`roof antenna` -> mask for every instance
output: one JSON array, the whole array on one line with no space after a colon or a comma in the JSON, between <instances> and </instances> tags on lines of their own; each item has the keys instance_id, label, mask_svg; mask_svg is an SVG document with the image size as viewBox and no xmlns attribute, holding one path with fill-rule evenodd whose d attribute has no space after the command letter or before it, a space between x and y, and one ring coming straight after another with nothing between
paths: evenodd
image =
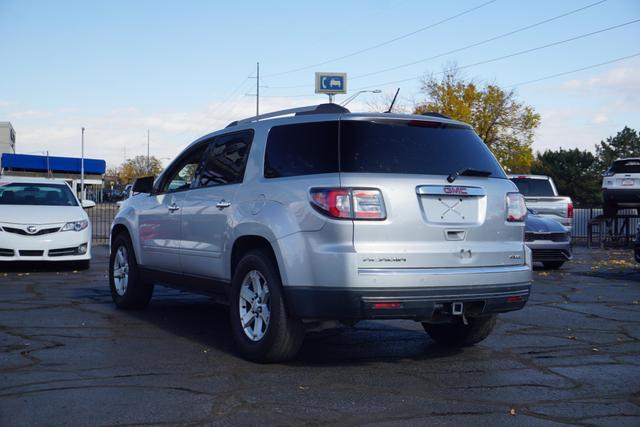
<instances>
[{"instance_id":1,"label":"roof antenna","mask_svg":"<svg viewBox=\"0 0 640 427\"><path fill-rule=\"evenodd\" d=\"M400 90L400 88L398 88L389 107L389 109L384 113L391 113L393 107L397 98L398 94Z\"/></svg>"}]
</instances>

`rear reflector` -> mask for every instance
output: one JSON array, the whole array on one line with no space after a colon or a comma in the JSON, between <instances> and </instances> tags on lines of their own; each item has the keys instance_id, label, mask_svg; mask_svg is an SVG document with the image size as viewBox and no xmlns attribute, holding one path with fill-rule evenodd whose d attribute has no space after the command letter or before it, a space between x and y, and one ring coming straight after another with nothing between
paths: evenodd
<instances>
[{"instance_id":1,"label":"rear reflector","mask_svg":"<svg viewBox=\"0 0 640 427\"><path fill-rule=\"evenodd\" d=\"M380 302L376 303L373 303L372 306L373 309L394 309L401 308L402 304L398 302Z\"/></svg>"},{"instance_id":2,"label":"rear reflector","mask_svg":"<svg viewBox=\"0 0 640 427\"><path fill-rule=\"evenodd\" d=\"M513 296L507 298L507 302L510 303L520 302L524 301L524 298L520 296Z\"/></svg>"},{"instance_id":3,"label":"rear reflector","mask_svg":"<svg viewBox=\"0 0 640 427\"><path fill-rule=\"evenodd\" d=\"M573 218L574 216L574 208L572 203L571 202L568 204L567 211L567 217L569 218Z\"/></svg>"}]
</instances>

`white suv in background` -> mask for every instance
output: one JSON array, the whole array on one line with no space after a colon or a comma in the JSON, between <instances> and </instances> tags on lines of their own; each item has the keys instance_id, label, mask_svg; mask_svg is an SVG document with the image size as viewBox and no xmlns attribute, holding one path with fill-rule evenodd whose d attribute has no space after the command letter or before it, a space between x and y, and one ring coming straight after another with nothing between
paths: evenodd
<instances>
[{"instance_id":1,"label":"white suv in background","mask_svg":"<svg viewBox=\"0 0 640 427\"><path fill-rule=\"evenodd\" d=\"M636 208L640 208L640 158L627 158L616 160L604 174L602 186L603 206L605 216L613 216L617 214L618 209L626 207Z\"/></svg>"}]
</instances>

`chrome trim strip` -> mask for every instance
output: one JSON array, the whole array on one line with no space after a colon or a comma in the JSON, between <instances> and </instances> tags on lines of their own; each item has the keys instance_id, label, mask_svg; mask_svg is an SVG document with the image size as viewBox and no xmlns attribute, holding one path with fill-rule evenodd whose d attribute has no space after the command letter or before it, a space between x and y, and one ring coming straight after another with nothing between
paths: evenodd
<instances>
[{"instance_id":1,"label":"chrome trim strip","mask_svg":"<svg viewBox=\"0 0 640 427\"><path fill-rule=\"evenodd\" d=\"M508 273L525 272L530 270L530 266L526 265L484 267L438 268L358 268L358 275L406 275L414 276L421 275L446 275L469 274L483 274Z\"/></svg>"},{"instance_id":2,"label":"chrome trim strip","mask_svg":"<svg viewBox=\"0 0 640 427\"><path fill-rule=\"evenodd\" d=\"M424 185L416 187L416 193L420 195L440 195L456 197L482 197L486 196L486 191L484 188L467 186L441 185Z\"/></svg>"}]
</instances>

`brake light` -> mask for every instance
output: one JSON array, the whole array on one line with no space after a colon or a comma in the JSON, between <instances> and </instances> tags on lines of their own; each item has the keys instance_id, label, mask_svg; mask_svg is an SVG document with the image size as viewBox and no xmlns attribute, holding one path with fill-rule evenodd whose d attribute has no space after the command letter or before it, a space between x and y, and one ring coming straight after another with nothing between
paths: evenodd
<instances>
[{"instance_id":1,"label":"brake light","mask_svg":"<svg viewBox=\"0 0 640 427\"><path fill-rule=\"evenodd\" d=\"M527 210L524 197L519 193L507 193L506 201L507 207L507 216L506 220L509 222L524 222L526 218L527 214Z\"/></svg>"},{"instance_id":2,"label":"brake light","mask_svg":"<svg viewBox=\"0 0 640 427\"><path fill-rule=\"evenodd\" d=\"M386 218L386 211L383 198L381 192L376 189L355 189L337 188L315 188L310 190L311 205L324 214L334 218L349 219L376 220L382 220Z\"/></svg>"},{"instance_id":3,"label":"brake light","mask_svg":"<svg viewBox=\"0 0 640 427\"><path fill-rule=\"evenodd\" d=\"M574 216L574 208L572 203L570 202L569 201L567 208L567 217L569 218L573 218Z\"/></svg>"}]
</instances>

